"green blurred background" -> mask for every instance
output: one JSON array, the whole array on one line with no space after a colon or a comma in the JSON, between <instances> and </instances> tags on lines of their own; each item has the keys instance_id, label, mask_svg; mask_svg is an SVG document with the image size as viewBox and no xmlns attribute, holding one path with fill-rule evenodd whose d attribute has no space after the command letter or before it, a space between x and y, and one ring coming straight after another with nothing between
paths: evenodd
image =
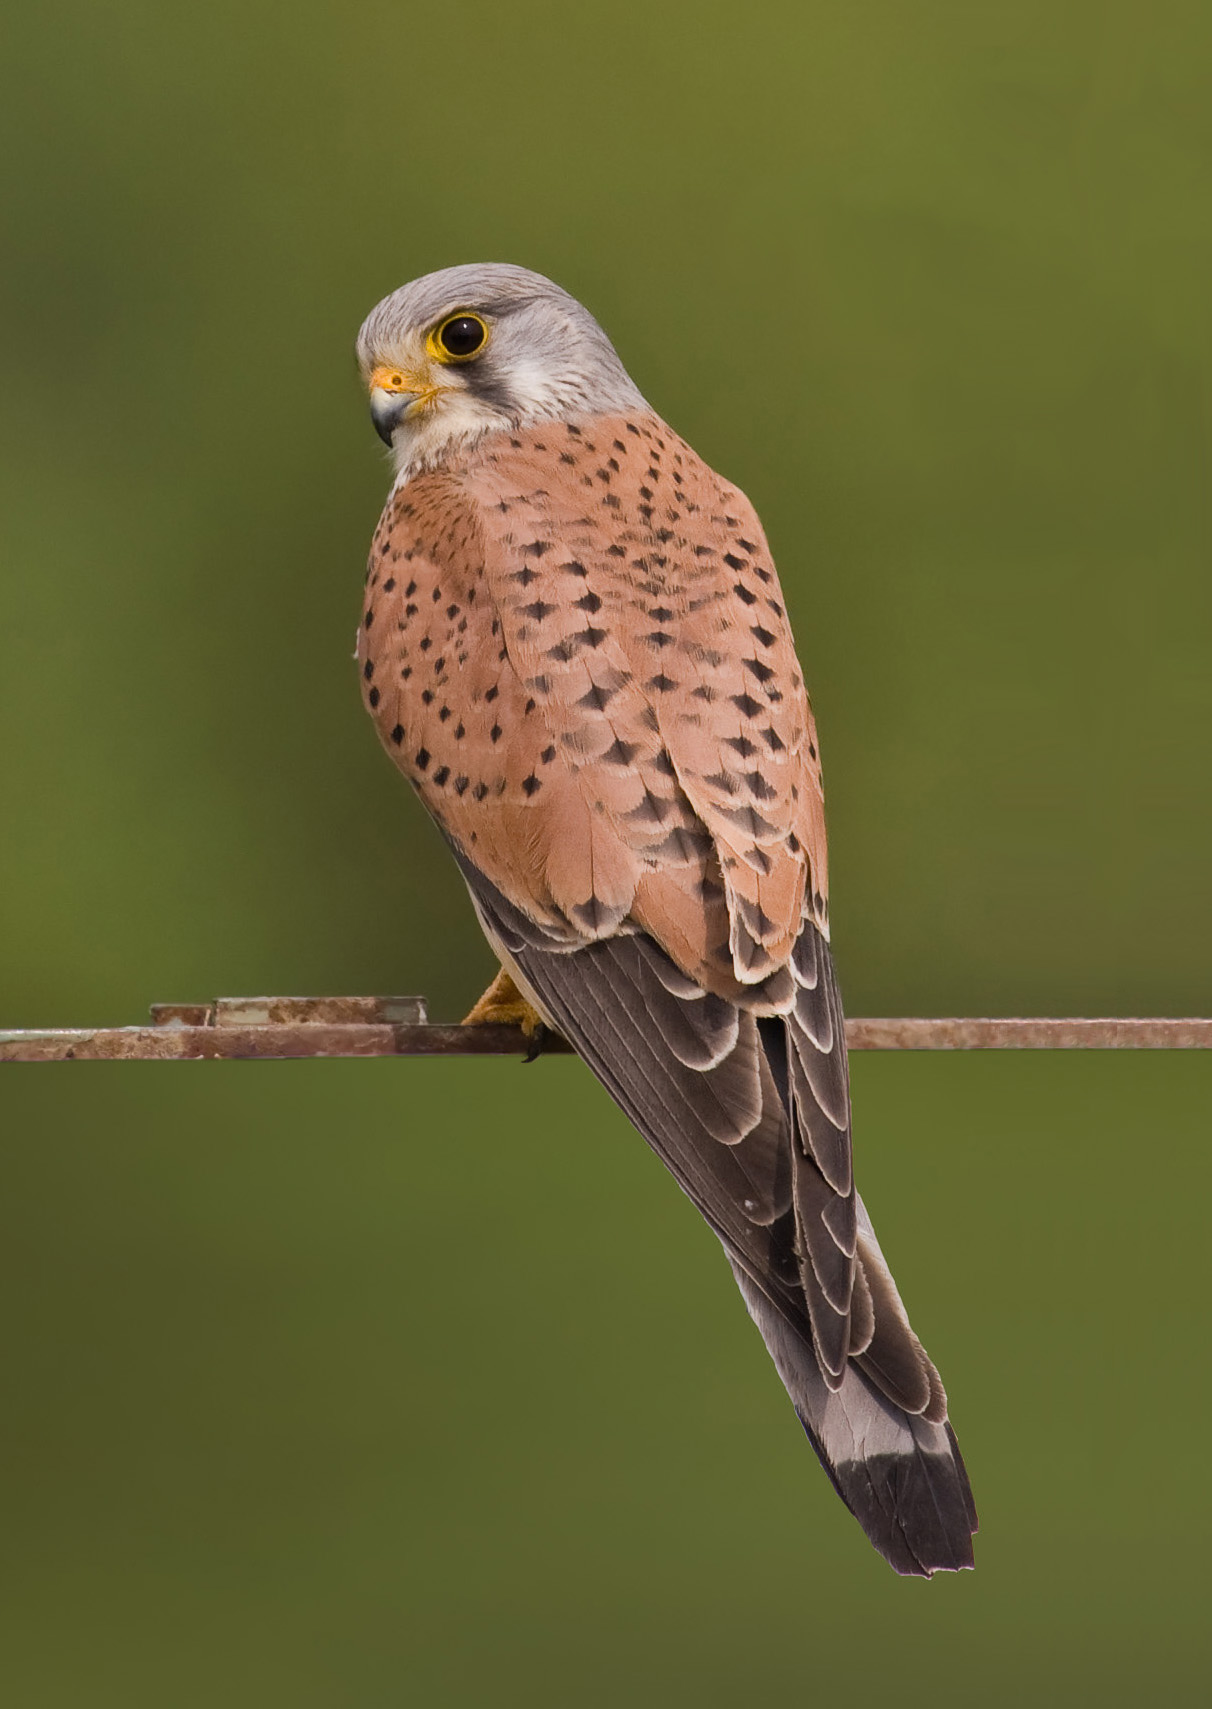
<instances>
[{"instance_id":1,"label":"green blurred background","mask_svg":"<svg viewBox=\"0 0 1212 1709\"><path fill-rule=\"evenodd\" d=\"M405 278L463 259L511 259L553 274L599 314L655 407L753 497L773 538L823 732L830 794L837 954L852 1013L1209 1013L1212 362L1212 15L1202 0L511 5L40 2L9 14L0 71L4 267L0 274L0 1027L136 1021L148 1002L256 992L427 991L439 1016L464 1009L492 971L456 873L363 720L351 656L364 552L387 481L350 355L362 314ZM927 1585L897 1581L871 1552L815 1467L710 1235L576 1062L390 1062L8 1069L1 1085L0 1699L14 1707L616 1705L1204 1703L1208 1684L1206 1242L1212 1064L1197 1055L856 1058L860 1176L918 1325L944 1371L983 1515L978 1574Z\"/></svg>"}]
</instances>

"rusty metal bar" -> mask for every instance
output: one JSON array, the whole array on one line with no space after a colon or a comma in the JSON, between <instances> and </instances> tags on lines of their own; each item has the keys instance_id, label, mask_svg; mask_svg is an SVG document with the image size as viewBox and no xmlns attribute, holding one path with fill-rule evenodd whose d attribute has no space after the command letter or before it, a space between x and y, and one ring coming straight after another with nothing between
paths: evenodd
<instances>
[{"instance_id":1,"label":"rusty metal bar","mask_svg":"<svg viewBox=\"0 0 1212 1709\"><path fill-rule=\"evenodd\" d=\"M424 999L416 997L277 998L219 999L209 1004L154 1004L149 1026L0 1032L0 1062L119 1060L227 1060L444 1055L528 1055L532 1043L515 1027L429 1024ZM1121 1049L1212 1049L1212 1018L928 1018L851 1019L847 1023L847 1046L852 1050ZM543 1053L568 1053L570 1046L548 1033L542 1043Z\"/></svg>"},{"instance_id":2,"label":"rusty metal bar","mask_svg":"<svg viewBox=\"0 0 1212 1709\"><path fill-rule=\"evenodd\" d=\"M913 1018L847 1020L847 1043L849 1050L1127 1049L1212 1049L1212 1019L1208 1018Z\"/></svg>"}]
</instances>

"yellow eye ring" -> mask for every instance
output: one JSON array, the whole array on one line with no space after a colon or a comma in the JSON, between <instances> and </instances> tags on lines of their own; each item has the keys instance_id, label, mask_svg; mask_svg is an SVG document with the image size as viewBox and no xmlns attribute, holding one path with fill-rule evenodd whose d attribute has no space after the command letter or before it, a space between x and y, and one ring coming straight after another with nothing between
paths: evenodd
<instances>
[{"instance_id":1,"label":"yellow eye ring","mask_svg":"<svg viewBox=\"0 0 1212 1709\"><path fill-rule=\"evenodd\" d=\"M427 339L427 350L430 357L444 364L466 362L481 354L487 345L489 334L488 324L478 315L462 309L447 317L429 332Z\"/></svg>"}]
</instances>

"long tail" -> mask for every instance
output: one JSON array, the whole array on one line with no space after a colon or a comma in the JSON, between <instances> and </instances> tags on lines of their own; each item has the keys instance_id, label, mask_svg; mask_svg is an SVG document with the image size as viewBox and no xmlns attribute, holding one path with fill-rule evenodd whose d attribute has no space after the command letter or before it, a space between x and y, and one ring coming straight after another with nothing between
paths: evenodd
<instances>
[{"instance_id":1,"label":"long tail","mask_svg":"<svg viewBox=\"0 0 1212 1709\"><path fill-rule=\"evenodd\" d=\"M760 1018L696 987L645 934L619 934L573 949L556 945L462 861L485 932L530 996L571 1042L665 1164L720 1238L748 1304L810 1440L844 1502L895 1570L917 1575L972 1566L976 1516L939 1376L912 1328L853 1182L850 1164L850 1115L844 1028L828 947L809 924L797 944L792 970L783 970L783 1011Z\"/></svg>"},{"instance_id":2,"label":"long tail","mask_svg":"<svg viewBox=\"0 0 1212 1709\"><path fill-rule=\"evenodd\" d=\"M777 1305L732 1255L728 1255L736 1280L811 1444L835 1488L872 1543L899 1574L930 1577L935 1571L973 1567L972 1536L977 1527L976 1509L955 1434L945 1416L940 1423L904 1411L883 1394L853 1361L836 1391L826 1386L813 1347L808 1319ZM890 1291L900 1307L892 1279L860 1200L859 1219L861 1262L876 1285L871 1291L878 1297Z\"/></svg>"}]
</instances>

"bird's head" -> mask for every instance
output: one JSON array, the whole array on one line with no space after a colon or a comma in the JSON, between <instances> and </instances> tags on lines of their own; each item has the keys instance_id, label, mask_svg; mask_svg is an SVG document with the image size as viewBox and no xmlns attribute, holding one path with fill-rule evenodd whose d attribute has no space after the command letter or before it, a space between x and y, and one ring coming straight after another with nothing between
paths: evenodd
<instances>
[{"instance_id":1,"label":"bird's head","mask_svg":"<svg viewBox=\"0 0 1212 1709\"><path fill-rule=\"evenodd\" d=\"M363 323L357 342L358 361L370 394L372 418L379 435L392 450L400 479L421 468L438 466L450 451L493 431L577 415L647 407L604 332L585 308L544 276L507 264L470 264L433 273L405 285L380 302Z\"/></svg>"}]
</instances>

